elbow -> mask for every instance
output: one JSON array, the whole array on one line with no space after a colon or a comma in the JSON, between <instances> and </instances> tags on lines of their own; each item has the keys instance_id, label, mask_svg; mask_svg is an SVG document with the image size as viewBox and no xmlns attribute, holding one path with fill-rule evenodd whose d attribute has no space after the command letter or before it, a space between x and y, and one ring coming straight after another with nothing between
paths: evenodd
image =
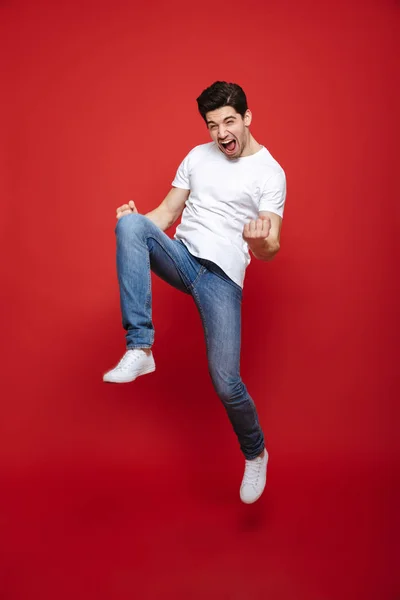
<instances>
[{"instance_id":1,"label":"elbow","mask_svg":"<svg viewBox=\"0 0 400 600\"><path fill-rule=\"evenodd\" d=\"M181 213L174 213L169 215L169 226L170 228L173 224L174 225L181 215Z\"/></svg>"},{"instance_id":2,"label":"elbow","mask_svg":"<svg viewBox=\"0 0 400 600\"><path fill-rule=\"evenodd\" d=\"M178 209L180 210L168 210L167 213L167 217L169 222L169 226L171 226L176 223L176 222L180 217L182 213L182 209Z\"/></svg>"},{"instance_id":3,"label":"elbow","mask_svg":"<svg viewBox=\"0 0 400 600\"><path fill-rule=\"evenodd\" d=\"M175 223L176 219L175 219L171 217L170 217L167 222L167 229L169 228Z\"/></svg>"},{"instance_id":4,"label":"elbow","mask_svg":"<svg viewBox=\"0 0 400 600\"><path fill-rule=\"evenodd\" d=\"M162 218L164 225L163 229L165 230L169 228L175 223L179 216L176 213L169 210L165 210L160 211L162 212Z\"/></svg>"}]
</instances>

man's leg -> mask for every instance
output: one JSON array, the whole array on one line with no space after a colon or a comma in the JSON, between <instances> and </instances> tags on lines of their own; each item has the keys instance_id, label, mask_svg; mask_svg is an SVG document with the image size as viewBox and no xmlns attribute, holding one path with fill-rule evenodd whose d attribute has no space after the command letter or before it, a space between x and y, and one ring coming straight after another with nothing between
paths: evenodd
<instances>
[{"instance_id":1,"label":"man's leg","mask_svg":"<svg viewBox=\"0 0 400 600\"><path fill-rule=\"evenodd\" d=\"M126 331L127 348L150 348L154 340L154 329L151 316L152 310L151 275L151 268L171 285L187 293L189 284L185 254L186 250L177 242L172 240L149 219L143 215L131 214L123 217L119 220L116 227L117 249L117 268L120 291L120 298L123 327Z\"/></svg>"},{"instance_id":2,"label":"man's leg","mask_svg":"<svg viewBox=\"0 0 400 600\"><path fill-rule=\"evenodd\" d=\"M206 340L209 370L215 390L223 403L237 437L246 461L246 469L241 491L242 501L250 503L258 499L264 489L268 456L264 444L264 437L259 421L255 405L240 376L241 312L242 290L217 267L209 264L207 269L198 279L192 289L192 293L201 316Z\"/></svg>"},{"instance_id":3,"label":"man's leg","mask_svg":"<svg viewBox=\"0 0 400 600\"><path fill-rule=\"evenodd\" d=\"M122 383L133 381L139 375L155 371L154 359L150 350L154 341L154 330L152 318L151 270L171 285L186 293L190 293L188 287L195 279L201 267L179 241L172 240L149 219L143 215L133 214L122 217L116 225L117 251L117 268L120 292L120 300L123 326L126 331L127 352L115 369L105 374L103 380L109 382Z\"/></svg>"}]
</instances>

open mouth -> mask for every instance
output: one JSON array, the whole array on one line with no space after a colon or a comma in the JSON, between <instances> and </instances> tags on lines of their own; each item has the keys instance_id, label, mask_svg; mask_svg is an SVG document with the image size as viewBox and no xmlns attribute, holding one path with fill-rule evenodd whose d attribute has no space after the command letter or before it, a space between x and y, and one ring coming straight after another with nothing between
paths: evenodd
<instances>
[{"instance_id":1,"label":"open mouth","mask_svg":"<svg viewBox=\"0 0 400 600\"><path fill-rule=\"evenodd\" d=\"M225 153L229 154L233 154L235 152L237 145L236 140L232 139L224 142L220 142L220 145Z\"/></svg>"}]
</instances>

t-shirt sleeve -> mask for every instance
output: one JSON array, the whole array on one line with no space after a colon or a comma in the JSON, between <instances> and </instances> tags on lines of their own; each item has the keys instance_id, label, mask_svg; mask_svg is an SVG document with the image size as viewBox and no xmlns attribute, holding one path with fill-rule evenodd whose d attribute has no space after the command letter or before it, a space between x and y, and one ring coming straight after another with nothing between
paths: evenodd
<instances>
[{"instance_id":1,"label":"t-shirt sleeve","mask_svg":"<svg viewBox=\"0 0 400 600\"><path fill-rule=\"evenodd\" d=\"M284 171L282 170L277 173L268 179L265 186L259 202L259 211L267 211L275 213L282 217L283 217L284 207L286 196L286 179Z\"/></svg>"},{"instance_id":2,"label":"t-shirt sleeve","mask_svg":"<svg viewBox=\"0 0 400 600\"><path fill-rule=\"evenodd\" d=\"M174 179L171 186L175 187L190 190L190 181L189 168L190 152L184 159L181 163L177 171Z\"/></svg>"}]
</instances>

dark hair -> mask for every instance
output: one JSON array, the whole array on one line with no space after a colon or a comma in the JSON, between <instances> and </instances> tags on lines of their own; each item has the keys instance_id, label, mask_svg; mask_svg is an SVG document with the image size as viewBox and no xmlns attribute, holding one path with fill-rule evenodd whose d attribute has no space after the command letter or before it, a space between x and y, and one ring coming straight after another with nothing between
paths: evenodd
<instances>
[{"instance_id":1,"label":"dark hair","mask_svg":"<svg viewBox=\"0 0 400 600\"><path fill-rule=\"evenodd\" d=\"M198 108L201 115L206 122L206 113L225 106L231 106L243 117L247 109L248 109L246 96L243 90L238 84L221 81L215 81L212 85L205 89L197 99Z\"/></svg>"}]
</instances>

